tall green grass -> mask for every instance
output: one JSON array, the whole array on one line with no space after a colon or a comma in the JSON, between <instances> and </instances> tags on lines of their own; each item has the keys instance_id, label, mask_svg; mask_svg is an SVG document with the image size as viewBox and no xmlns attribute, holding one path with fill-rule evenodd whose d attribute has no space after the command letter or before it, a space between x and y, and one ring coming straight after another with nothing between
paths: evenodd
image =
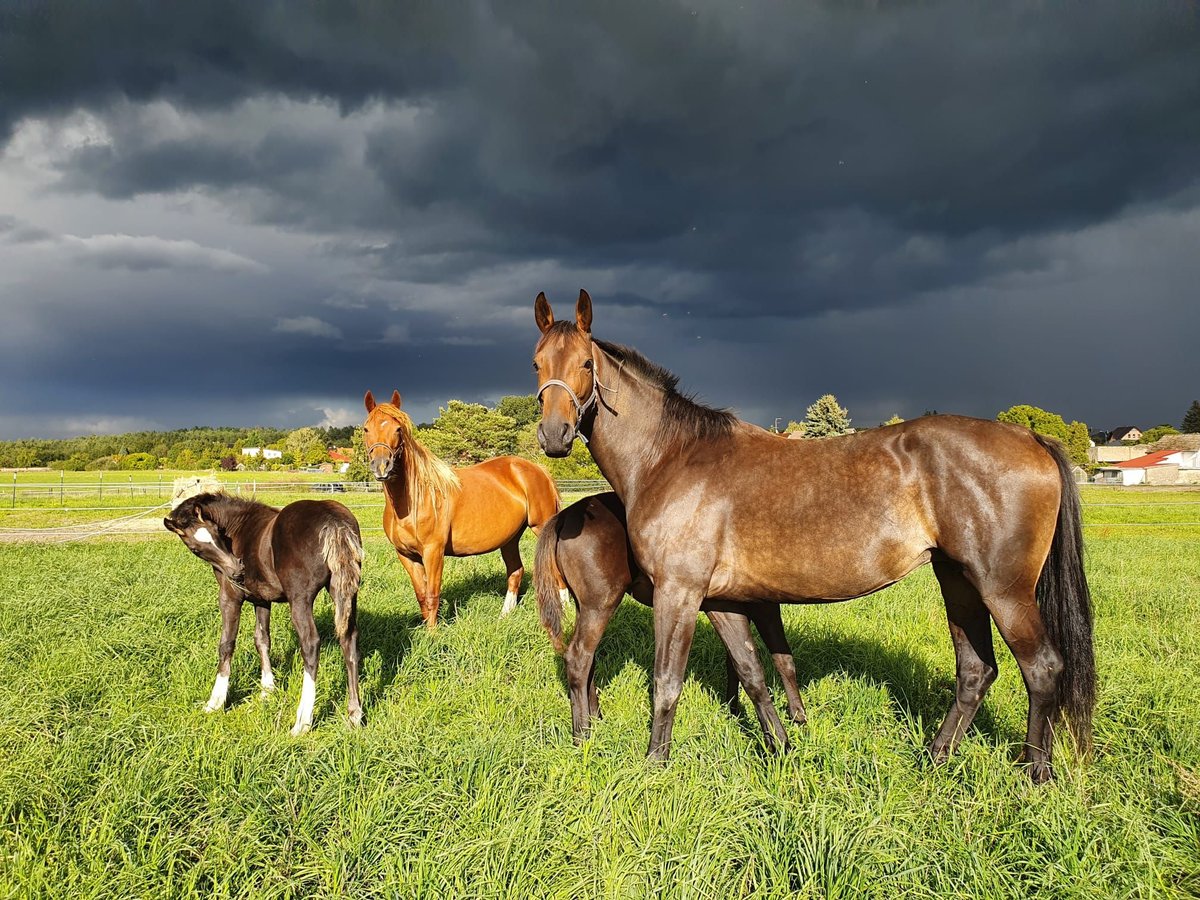
<instances>
[{"instance_id":1,"label":"tall green grass","mask_svg":"<svg viewBox=\"0 0 1200 900\"><path fill-rule=\"evenodd\" d=\"M605 718L583 746L573 744L560 664L538 627L531 600L509 619L497 620L505 579L497 556L448 561L441 628L425 632L408 582L382 538L369 537L360 619L366 728L356 733L345 725L345 677L336 641L323 644L315 731L299 740L287 735L301 688L301 665L285 608L275 608L272 654L280 690L260 701L249 609L235 654L230 708L222 715L201 713L213 679L218 625L212 574L172 539L0 549L0 895L96 897L1043 897L1185 897L1200 893L1200 528L1088 529L1101 687L1094 758L1085 764L1060 740L1056 784L1036 789L1012 762L1024 732L1026 699L1015 664L1001 646L1001 674L961 751L943 768L928 767L920 755L953 697L953 658L939 595L927 569L879 595L846 604L784 610L811 724L789 729L794 749L782 758L765 757L753 715L731 715L717 700L724 670L721 646L702 622L678 715L672 761L664 767L647 763L652 616L630 600L619 608L597 666ZM331 638L329 604L320 600L318 625Z\"/></svg>"}]
</instances>

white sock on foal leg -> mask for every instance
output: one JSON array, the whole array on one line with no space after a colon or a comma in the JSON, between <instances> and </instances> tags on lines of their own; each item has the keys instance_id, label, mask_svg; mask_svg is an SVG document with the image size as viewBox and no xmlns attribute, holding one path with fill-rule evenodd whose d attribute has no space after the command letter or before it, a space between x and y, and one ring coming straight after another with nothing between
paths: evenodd
<instances>
[{"instance_id":1,"label":"white sock on foal leg","mask_svg":"<svg viewBox=\"0 0 1200 900\"><path fill-rule=\"evenodd\" d=\"M516 592L508 591L506 594L504 604L502 608L501 616L506 616L516 609L518 596Z\"/></svg>"},{"instance_id":2,"label":"white sock on foal leg","mask_svg":"<svg viewBox=\"0 0 1200 900\"><path fill-rule=\"evenodd\" d=\"M291 732L292 736L298 736L308 731L311 727L316 694L316 686L315 681L309 673L305 670L301 698L297 711L296 722Z\"/></svg>"},{"instance_id":3,"label":"white sock on foal leg","mask_svg":"<svg viewBox=\"0 0 1200 900\"><path fill-rule=\"evenodd\" d=\"M276 686L273 672L267 670L262 673L261 678L261 695L265 696L273 692Z\"/></svg>"},{"instance_id":4,"label":"white sock on foal leg","mask_svg":"<svg viewBox=\"0 0 1200 900\"><path fill-rule=\"evenodd\" d=\"M204 708L206 712L215 712L223 709L227 698L229 681L229 676L225 675L218 675L215 680L213 688L208 702Z\"/></svg>"}]
</instances>

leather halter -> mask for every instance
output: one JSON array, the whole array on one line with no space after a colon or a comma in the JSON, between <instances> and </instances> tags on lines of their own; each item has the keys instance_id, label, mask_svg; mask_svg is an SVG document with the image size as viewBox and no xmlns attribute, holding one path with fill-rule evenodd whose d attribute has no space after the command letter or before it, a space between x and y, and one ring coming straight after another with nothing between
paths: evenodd
<instances>
[{"instance_id":1,"label":"leather halter","mask_svg":"<svg viewBox=\"0 0 1200 900\"><path fill-rule=\"evenodd\" d=\"M598 379L593 368L592 390L586 400L581 403L578 397L569 385L559 379L549 379L540 386L537 393L539 402L546 389L552 386L559 386L567 392L577 412L576 434L586 446L588 440L579 427L585 414L594 407L598 399Z\"/></svg>"}]
</instances>

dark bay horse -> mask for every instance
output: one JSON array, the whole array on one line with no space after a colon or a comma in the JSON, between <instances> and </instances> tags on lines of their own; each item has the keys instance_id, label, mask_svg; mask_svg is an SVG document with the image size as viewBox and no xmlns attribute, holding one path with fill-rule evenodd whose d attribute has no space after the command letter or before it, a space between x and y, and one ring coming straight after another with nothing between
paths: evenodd
<instances>
[{"instance_id":1,"label":"dark bay horse","mask_svg":"<svg viewBox=\"0 0 1200 900\"><path fill-rule=\"evenodd\" d=\"M507 591L501 615L507 615L517 604L524 571L518 544L527 526L535 531L559 509L559 496L553 479L542 467L520 457L504 456L454 470L416 440L411 419L401 408L400 393L394 392L390 403L377 403L369 390L363 399L368 416L363 428L369 462L375 478L384 483L385 503L383 527L411 581L427 627L436 627L445 556L472 556L500 549L507 574Z\"/></svg>"},{"instance_id":2,"label":"dark bay horse","mask_svg":"<svg viewBox=\"0 0 1200 900\"><path fill-rule=\"evenodd\" d=\"M790 442L678 393L676 378L632 349L592 338L591 298L581 290L573 320L556 321L543 293L535 301L535 320L542 334L533 356L543 408L537 437L549 456L564 456L577 434L585 437L594 460L626 507L629 538L635 558L654 584L655 670L651 757L668 757L673 720L699 608L707 596L733 601L821 602L856 598L885 588L930 562L943 594L957 662L956 697L929 750L937 761L953 752L998 672L989 622L993 620L1021 670L1030 705L1023 756L1036 783L1050 779L1053 725L1062 712L1084 751L1089 744L1095 693L1091 602L1084 573L1078 494L1063 447L1017 425L953 416L926 417L843 437Z\"/></svg>"},{"instance_id":3,"label":"dark bay horse","mask_svg":"<svg viewBox=\"0 0 1200 900\"><path fill-rule=\"evenodd\" d=\"M248 601L256 607L255 644L260 656L262 693L268 693L276 687L270 663L270 604L288 602L304 663L304 680L292 736L298 736L312 728L320 639L313 617L314 600L322 588L327 589L334 604L334 620L347 671L349 723L356 727L362 724L363 715L358 691L357 598L361 579L362 545L358 522L348 508L335 501L297 501L281 509L219 493L205 493L183 501L164 521L165 527L179 536L190 551L212 565L218 584L222 625L216 681L205 710L212 713L224 708L227 697L232 656L243 602Z\"/></svg>"},{"instance_id":4,"label":"dark bay horse","mask_svg":"<svg viewBox=\"0 0 1200 900\"><path fill-rule=\"evenodd\" d=\"M584 739L593 719L601 718L595 679L595 653L608 623L626 592L647 606L653 606L653 586L637 566L629 546L624 509L615 493L609 492L583 498L552 517L539 532L534 572L540 618L558 653L563 654L561 590L569 590L575 599L578 612L570 645L564 650L574 734L577 741ZM744 603L739 610L708 599L702 606L726 648L727 674L725 703L735 705L739 681L745 686L765 733L770 733L772 721L763 707L772 703L760 666L748 666L745 656L757 654L748 624L752 619L766 643L785 688L791 718L802 725L807 719L796 681L795 663L784 630L778 603Z\"/></svg>"}]
</instances>

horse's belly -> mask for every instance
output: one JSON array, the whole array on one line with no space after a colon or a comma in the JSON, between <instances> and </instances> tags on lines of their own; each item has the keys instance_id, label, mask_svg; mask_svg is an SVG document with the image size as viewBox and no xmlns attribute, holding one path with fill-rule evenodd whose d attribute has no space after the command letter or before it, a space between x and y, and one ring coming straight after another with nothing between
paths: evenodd
<instances>
[{"instance_id":1,"label":"horse's belly","mask_svg":"<svg viewBox=\"0 0 1200 900\"><path fill-rule=\"evenodd\" d=\"M710 582L709 596L742 600L765 599L787 602L801 602L845 600L870 594L894 583L930 560L930 550L899 549L884 555L851 560L795 557L791 558L718 565Z\"/></svg>"},{"instance_id":2,"label":"horse's belly","mask_svg":"<svg viewBox=\"0 0 1200 900\"><path fill-rule=\"evenodd\" d=\"M478 505L456 510L447 539L446 550L448 556L470 556L494 551L508 542L526 527L525 509L507 503L497 503L489 509Z\"/></svg>"}]
</instances>

